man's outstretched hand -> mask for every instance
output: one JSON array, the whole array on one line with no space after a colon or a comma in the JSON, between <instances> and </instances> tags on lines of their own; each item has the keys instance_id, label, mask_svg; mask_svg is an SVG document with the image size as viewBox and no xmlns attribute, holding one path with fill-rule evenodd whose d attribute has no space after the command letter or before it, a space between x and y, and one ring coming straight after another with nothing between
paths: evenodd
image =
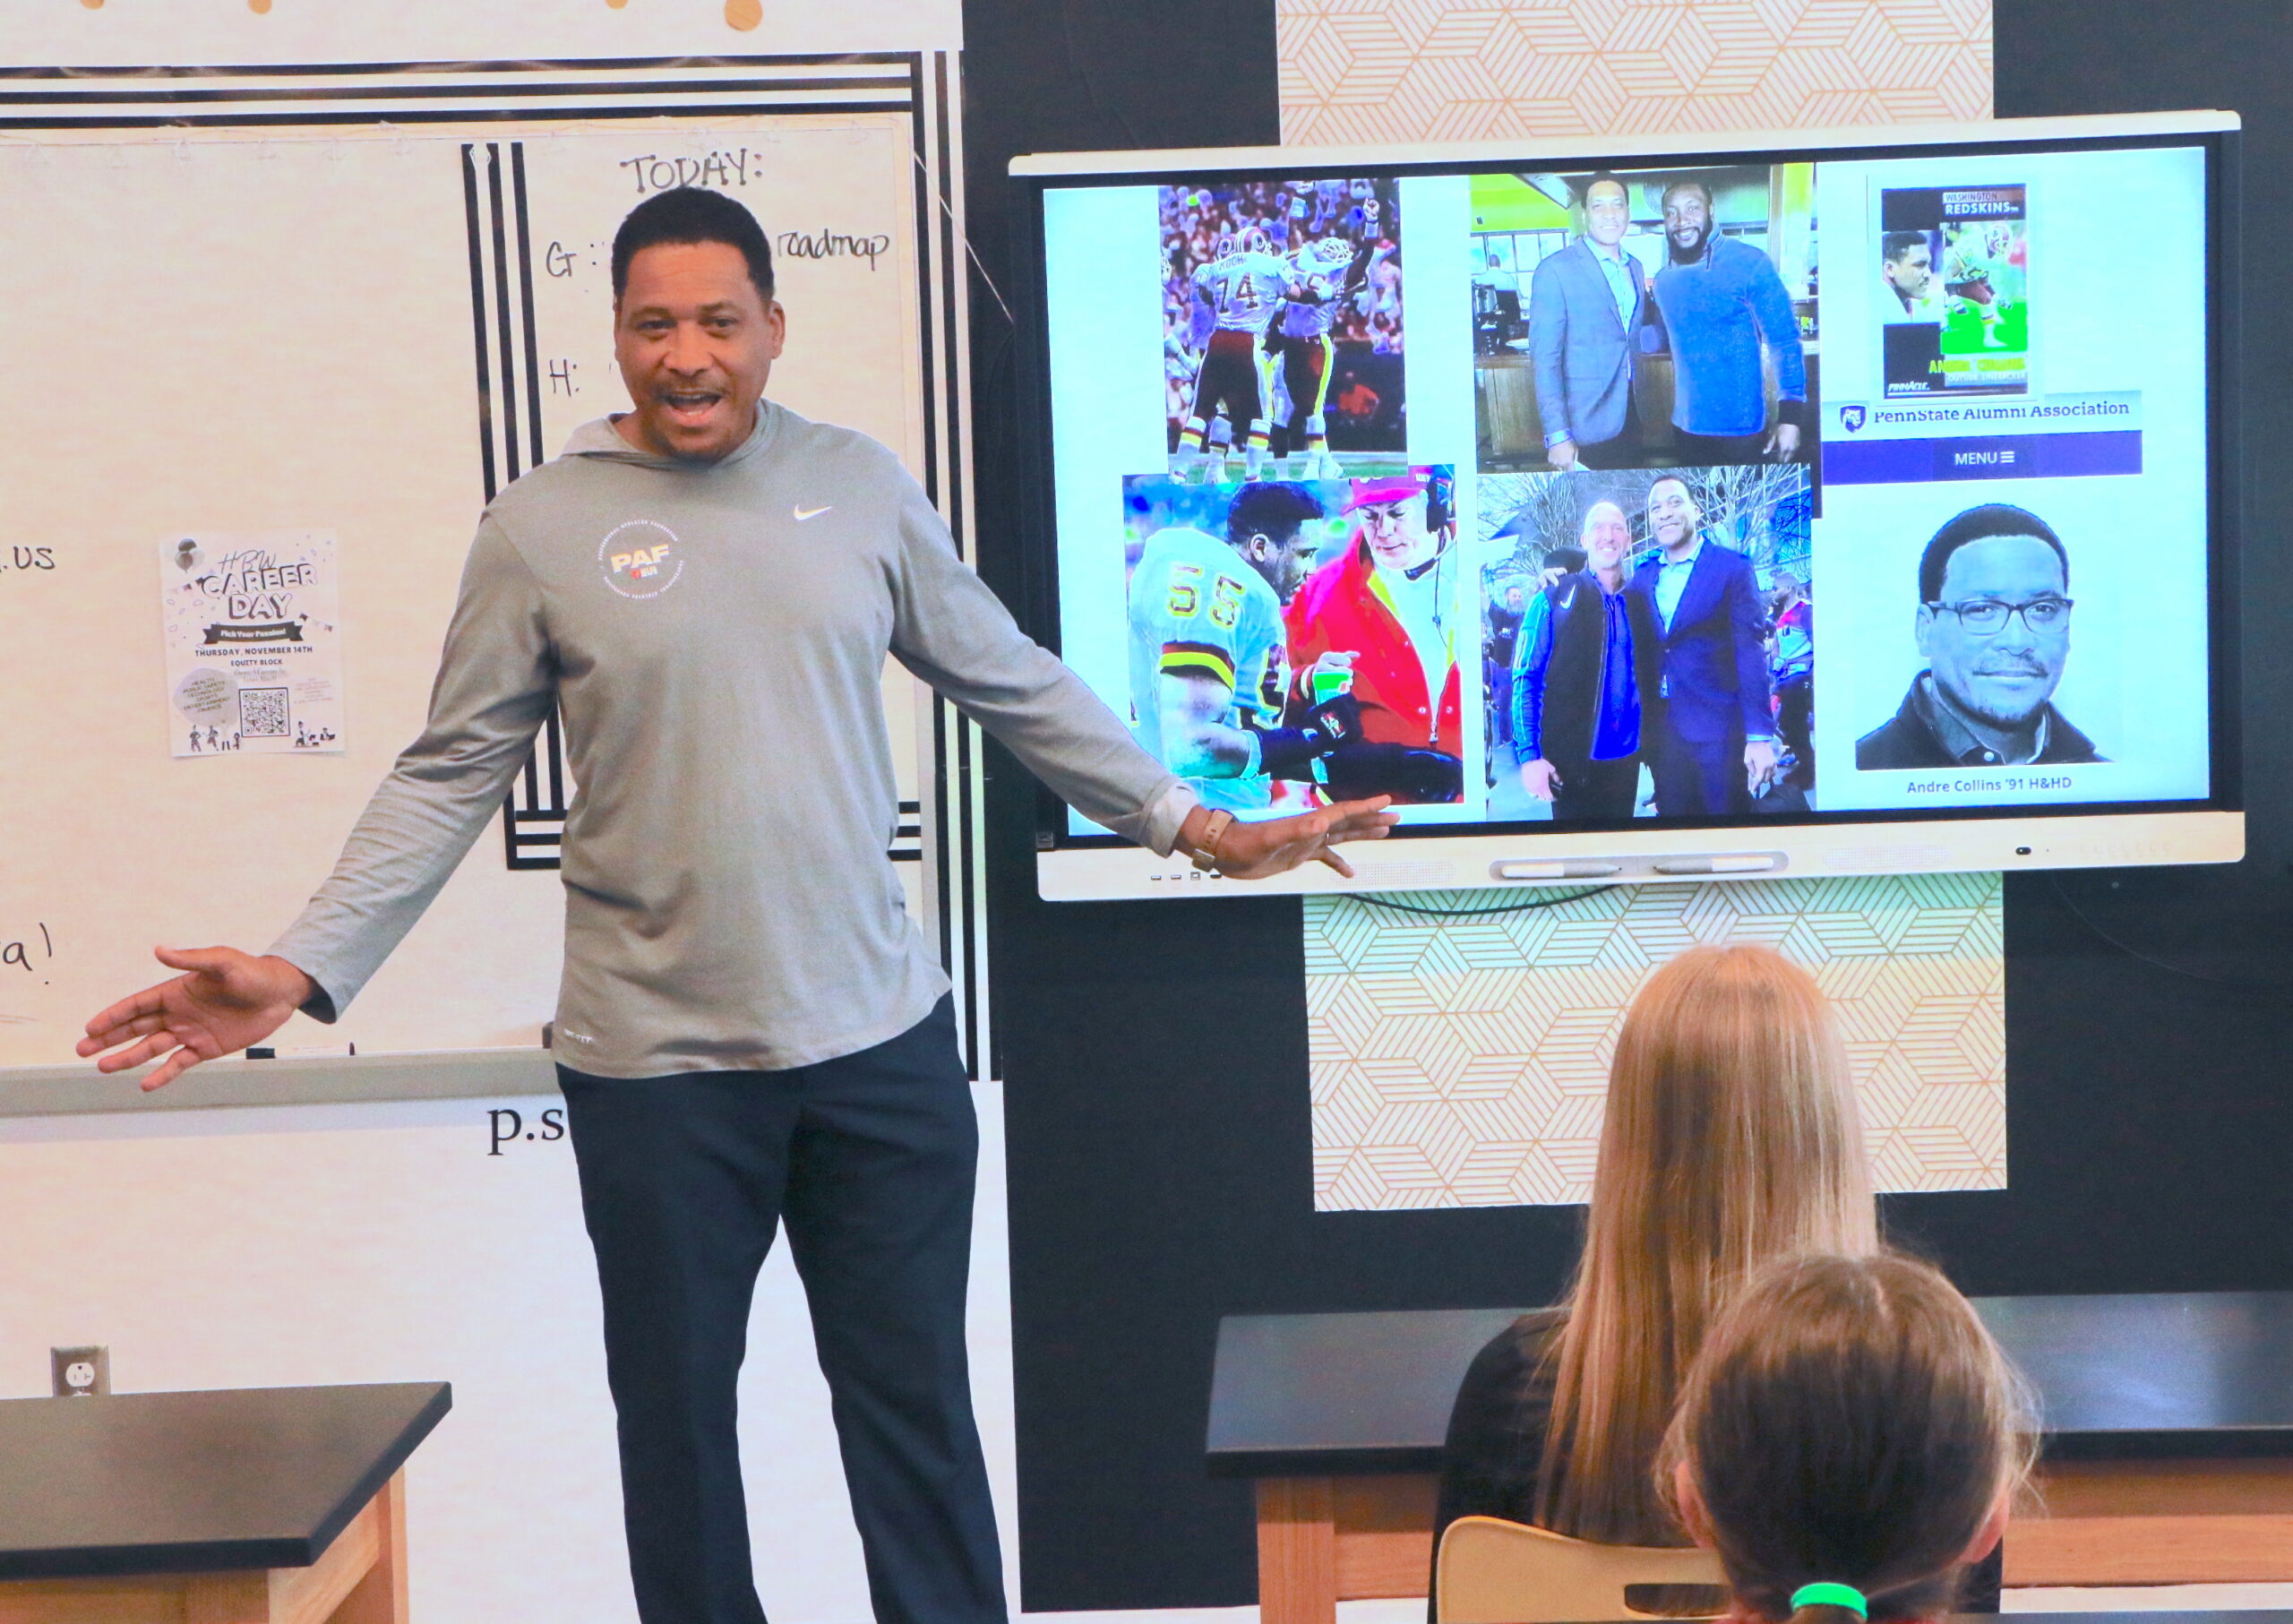
<instances>
[{"instance_id":1,"label":"man's outstretched hand","mask_svg":"<svg viewBox=\"0 0 2293 1624\"><path fill-rule=\"evenodd\" d=\"M1399 816L1387 810L1391 797L1379 797L1340 803L1307 813L1261 821L1235 821L1226 826L1215 853L1218 872L1233 879L1260 879L1293 869L1309 861L1318 861L1351 879L1353 868L1332 848L1340 843L1385 838ZM1198 807L1189 812L1180 841L1189 850L1199 849L1199 838L1208 820L1207 810Z\"/></svg>"},{"instance_id":2,"label":"man's outstretched hand","mask_svg":"<svg viewBox=\"0 0 2293 1624\"><path fill-rule=\"evenodd\" d=\"M90 1020L76 1052L82 1057L98 1056L98 1070L111 1074L165 1055L163 1061L141 1081L143 1091L156 1090L196 1064L239 1051L269 1036L313 994L313 984L305 973L281 957L254 957L228 947L155 950L159 962L186 973L148 988L107 1008Z\"/></svg>"}]
</instances>

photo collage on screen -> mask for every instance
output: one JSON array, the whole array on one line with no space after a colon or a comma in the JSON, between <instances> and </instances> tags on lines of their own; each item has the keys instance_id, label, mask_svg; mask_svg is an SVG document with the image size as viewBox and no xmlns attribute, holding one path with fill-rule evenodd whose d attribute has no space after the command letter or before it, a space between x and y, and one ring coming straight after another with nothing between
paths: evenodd
<instances>
[{"instance_id":1,"label":"photo collage on screen","mask_svg":"<svg viewBox=\"0 0 2293 1624\"><path fill-rule=\"evenodd\" d=\"M1158 188L1167 449L1162 467L1122 477L1128 701L1136 737L1211 804L1246 816L1281 815L1335 801L1383 795L1413 806L1463 800L1462 675L1448 655L1461 600L1453 471L1409 462L1406 434L1406 315L1399 189L1394 181L1335 177ZM1396 618L1408 635L1384 636Z\"/></svg>"},{"instance_id":2,"label":"photo collage on screen","mask_svg":"<svg viewBox=\"0 0 2293 1624\"><path fill-rule=\"evenodd\" d=\"M1816 810L1812 529L1816 492L1819 355L1812 165L1486 174L1471 178L1473 365L1477 417L1488 819L1494 821L1616 822L1636 818L1739 818Z\"/></svg>"},{"instance_id":3,"label":"photo collage on screen","mask_svg":"<svg viewBox=\"0 0 2293 1624\"><path fill-rule=\"evenodd\" d=\"M1236 177L1054 194L1046 209L1063 656L1207 803L1257 818L1383 794L1413 822L1631 828L1645 820L1730 824L1879 810L2203 798L2210 791L2204 155L2198 147L1393 176ZM2139 272L2108 251L2112 220L2145 222ZM2137 691L2119 654L2139 618L2144 657Z\"/></svg>"}]
</instances>

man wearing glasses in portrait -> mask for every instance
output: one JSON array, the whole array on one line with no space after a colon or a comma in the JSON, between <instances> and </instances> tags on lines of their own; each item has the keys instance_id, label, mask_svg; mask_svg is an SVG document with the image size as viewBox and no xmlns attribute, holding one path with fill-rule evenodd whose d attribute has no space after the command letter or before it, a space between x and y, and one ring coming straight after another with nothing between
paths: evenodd
<instances>
[{"instance_id":1,"label":"man wearing glasses in portrait","mask_svg":"<svg viewBox=\"0 0 2293 1624\"><path fill-rule=\"evenodd\" d=\"M2066 664L2072 614L2066 549L2053 529L2033 513L2012 505L1993 503L1969 509L1948 520L1928 543L1921 558L1915 639L1926 663L1894 717L1857 742L1859 769L2090 763L2103 760L2091 740L2067 721L2050 701Z\"/></svg>"}]
</instances>

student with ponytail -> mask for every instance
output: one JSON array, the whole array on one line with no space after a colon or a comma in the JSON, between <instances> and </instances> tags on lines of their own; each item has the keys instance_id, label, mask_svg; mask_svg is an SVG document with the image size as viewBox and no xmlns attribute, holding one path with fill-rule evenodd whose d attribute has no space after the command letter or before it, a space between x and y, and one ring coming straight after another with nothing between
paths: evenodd
<instances>
[{"instance_id":1,"label":"student with ponytail","mask_svg":"<svg viewBox=\"0 0 2293 1624\"><path fill-rule=\"evenodd\" d=\"M1956 1605L1963 1575L1997 1551L2014 1498L2027 1477L2036 1431L2022 1385L1967 1302L1933 1267L1897 1255L1785 1259L1756 1273L1714 1325L1688 1377L1654 1475L1685 1529L1722 1560L1739 1624L1902 1624L1939 1619Z\"/></svg>"},{"instance_id":2,"label":"student with ponytail","mask_svg":"<svg viewBox=\"0 0 2293 1624\"><path fill-rule=\"evenodd\" d=\"M1444 1459L1434 1540L1458 1516L1491 1516L1604 1543L1685 1545L1690 1542L1652 1487L1652 1467L1685 1374L1722 1302L1763 1261L1803 1250L1867 1254L1878 1247L1872 1190L1843 1041L1827 1000L1807 972L1764 947L1692 948L1658 970L1633 1002L1617 1041L1581 1265L1560 1306L1526 1316L1490 1342L1474 1361L1455 1401Z\"/></svg>"}]
</instances>

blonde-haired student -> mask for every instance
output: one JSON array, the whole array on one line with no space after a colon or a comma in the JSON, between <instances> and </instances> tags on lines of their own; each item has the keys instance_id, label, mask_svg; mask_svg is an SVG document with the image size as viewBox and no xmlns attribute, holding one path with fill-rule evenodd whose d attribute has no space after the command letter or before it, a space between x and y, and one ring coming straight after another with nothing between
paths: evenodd
<instances>
[{"instance_id":1,"label":"blonde-haired student","mask_svg":"<svg viewBox=\"0 0 2293 1624\"><path fill-rule=\"evenodd\" d=\"M1684 1545L1689 1542L1652 1486L1652 1467L1686 1373L1722 1302L1765 1260L1805 1250L1868 1254L1878 1247L1874 1199L1843 1041L1829 1002L1807 972L1764 947L1692 948L1659 969L1630 1005L1617 1044L1580 1266L1560 1305L1524 1317L1480 1352L1458 1391L1448 1428L1435 1534L1461 1515L1494 1516L1601 1542Z\"/></svg>"},{"instance_id":2,"label":"blonde-haired student","mask_svg":"<svg viewBox=\"0 0 2293 1624\"><path fill-rule=\"evenodd\" d=\"M1731 1593L1730 1618L1747 1624L1900 1624L1939 1619L1956 1606L1962 1577L1996 1551L2031 1458L2034 1428L2022 1386L1968 1303L1935 1268L1902 1256L1884 1254L1782 1259L1757 1273L1713 1328L1687 1383L1660 1457L1655 1482L1695 1540L1719 1554Z\"/></svg>"}]
</instances>

